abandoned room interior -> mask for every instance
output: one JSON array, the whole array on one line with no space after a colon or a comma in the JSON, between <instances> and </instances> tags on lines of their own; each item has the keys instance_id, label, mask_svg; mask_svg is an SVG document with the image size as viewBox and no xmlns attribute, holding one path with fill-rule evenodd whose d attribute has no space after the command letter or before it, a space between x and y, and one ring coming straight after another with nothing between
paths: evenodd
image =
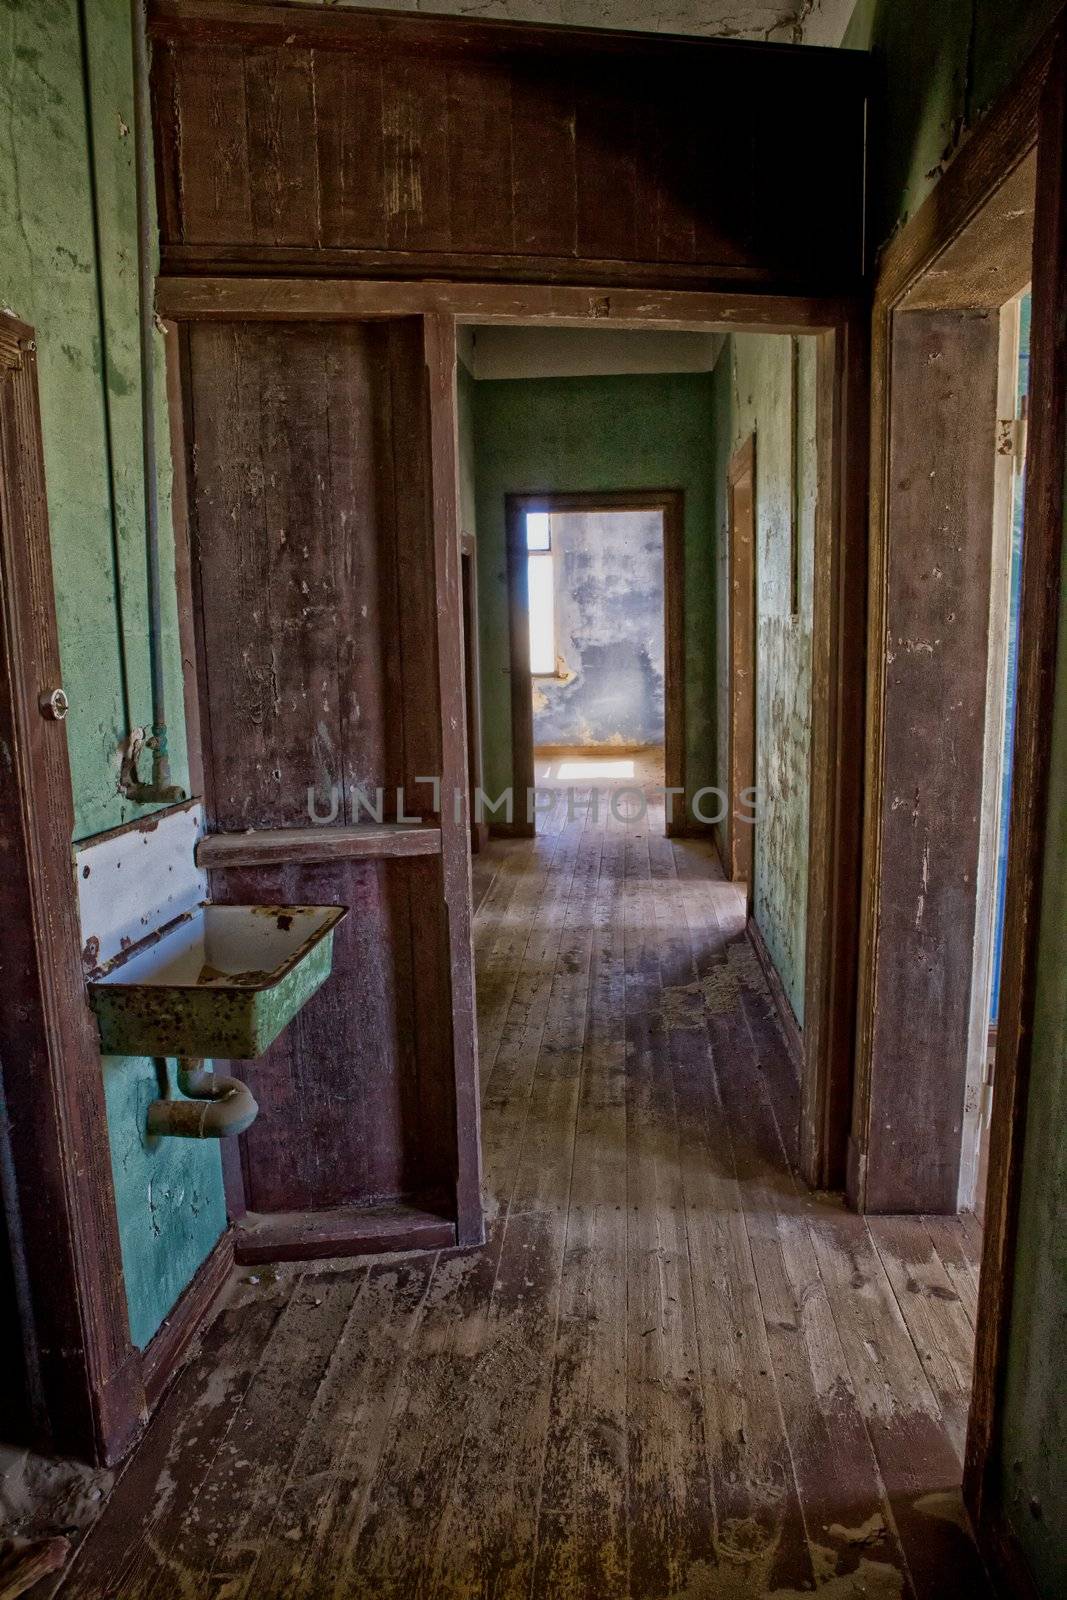
<instances>
[{"instance_id":1,"label":"abandoned room interior","mask_svg":"<svg viewBox=\"0 0 1067 1600\"><path fill-rule=\"evenodd\" d=\"M679 0L667 9L600 0L352 5L346 0L0 0L0 1351L0 1598L83 1600L668 1600L944 1600L1067 1593L1067 917L1067 632L1061 628L1067 401L1067 25L1057 0Z\"/></svg>"}]
</instances>

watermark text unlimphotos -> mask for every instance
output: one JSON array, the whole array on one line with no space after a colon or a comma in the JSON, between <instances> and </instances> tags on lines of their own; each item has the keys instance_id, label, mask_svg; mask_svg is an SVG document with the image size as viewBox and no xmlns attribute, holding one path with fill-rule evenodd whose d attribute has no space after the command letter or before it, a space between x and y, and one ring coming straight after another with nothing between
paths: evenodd
<instances>
[{"instance_id":1,"label":"watermark text unlimphotos","mask_svg":"<svg viewBox=\"0 0 1067 1600\"><path fill-rule=\"evenodd\" d=\"M594 823L607 816L620 823L636 823L646 819L650 808L662 800L667 824L674 821L676 802L688 799L688 814L704 825L723 823L730 811L729 793L720 788L706 785L688 794L683 787L620 784L603 787L577 785L529 787L524 794L509 786L492 799L481 787L475 790L471 803L465 791L455 787L452 798L453 819L461 825L470 805L475 823L512 823L521 818L531 825L565 808L568 822L583 816ZM348 792L348 813L354 823L391 821L401 825L419 826L423 820L423 811L415 807L402 786L395 789L351 787ZM307 786L307 815L314 825L330 825L341 815L344 796L340 783L332 784L326 803L316 785ZM734 812L735 821L754 826L759 816L759 790L754 787L740 790ZM416 776L415 783L430 788L433 801L428 809L435 815L441 814L442 787L440 778ZM395 810L386 804L395 798Z\"/></svg>"}]
</instances>

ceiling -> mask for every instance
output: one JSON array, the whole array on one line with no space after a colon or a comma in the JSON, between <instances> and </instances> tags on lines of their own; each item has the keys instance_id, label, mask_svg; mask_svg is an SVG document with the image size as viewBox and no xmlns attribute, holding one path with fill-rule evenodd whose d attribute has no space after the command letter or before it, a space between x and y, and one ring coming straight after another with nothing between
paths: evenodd
<instances>
[{"instance_id":1,"label":"ceiling","mask_svg":"<svg viewBox=\"0 0 1067 1600\"><path fill-rule=\"evenodd\" d=\"M770 41L838 44L855 0L407 0L324 0L336 7L355 3L366 9L402 10L483 18L558 24L579 27L597 27ZM303 4L323 4L323 0L295 0Z\"/></svg>"}]
</instances>

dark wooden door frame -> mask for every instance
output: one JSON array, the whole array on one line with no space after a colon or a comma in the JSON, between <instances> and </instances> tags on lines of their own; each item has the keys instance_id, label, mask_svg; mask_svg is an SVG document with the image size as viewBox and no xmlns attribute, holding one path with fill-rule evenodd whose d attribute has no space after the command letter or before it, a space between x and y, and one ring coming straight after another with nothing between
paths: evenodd
<instances>
[{"instance_id":1,"label":"dark wooden door frame","mask_svg":"<svg viewBox=\"0 0 1067 1600\"><path fill-rule=\"evenodd\" d=\"M974 132L925 205L886 249L876 286L873 325L872 392L873 419L866 878L873 883L880 869L874 842L885 786L880 776L883 733L886 520L885 493L889 408L888 379L894 315L906 300L912 304L930 266L943 267L1009 177L1037 149L1037 169L1032 288L1031 395L1026 487L1023 589L1005 935L973 1391L964 1469L964 1497L986 1557L1011 1592L1030 1592L1022 1558L1003 1513L998 1457L1011 1311L1035 1009L1053 706L1063 551L1064 463L1067 416L1067 44L1062 17ZM855 1132L862 1135L868 1111L873 959L878 920L877 895L867 890L862 915ZM852 1197L862 1201L862 1149L849 1164ZM937 294L953 293L952 272L937 282Z\"/></svg>"},{"instance_id":2,"label":"dark wooden door frame","mask_svg":"<svg viewBox=\"0 0 1067 1600\"><path fill-rule=\"evenodd\" d=\"M659 511L662 515L664 588L665 702L664 785L684 791L686 779L684 556L684 492L677 489L651 489L636 491L553 491L512 493L506 496L506 541L510 660L512 777L514 792L513 820L501 830L514 837L533 837L536 827L526 816L526 795L534 786L534 747L529 643L526 545L523 520L526 513ZM668 837L686 833L685 808L676 798L674 819L666 828Z\"/></svg>"},{"instance_id":3,"label":"dark wooden door frame","mask_svg":"<svg viewBox=\"0 0 1067 1600\"><path fill-rule=\"evenodd\" d=\"M736 817L741 791L755 786L756 752L755 653L756 601L755 578L756 542L756 435L752 432L731 456L727 476L728 489L729 601L727 700L729 709L726 813L720 827L721 852L726 876L733 881L750 880L753 859L754 827ZM746 480L748 485L747 552L742 550L743 536L739 529L735 507Z\"/></svg>"},{"instance_id":4,"label":"dark wooden door frame","mask_svg":"<svg viewBox=\"0 0 1067 1600\"><path fill-rule=\"evenodd\" d=\"M554 326L803 333L817 335L819 471L813 610L812 771L800 1166L806 1181L816 1187L842 1187L844 1178L855 1052L856 984L861 856L866 653L867 487L870 410L868 383L869 305L861 299L644 287L299 277L266 280L226 271L222 276L163 275L156 286L159 312L179 324L212 321L324 321L414 315L445 317L458 323Z\"/></svg>"},{"instance_id":5,"label":"dark wooden door frame","mask_svg":"<svg viewBox=\"0 0 1067 1600\"><path fill-rule=\"evenodd\" d=\"M97 1463L115 1462L136 1436L145 1406L140 1356L130 1343L98 1040L86 1001L71 854L74 814L65 728L42 714L38 698L61 685L37 388L36 345L32 328L0 313L0 737L12 763L0 792L0 904L5 932L0 947L0 1062L3 1114L0 1126L8 1233L18 1284L32 1426L41 1445Z\"/></svg>"}]
</instances>

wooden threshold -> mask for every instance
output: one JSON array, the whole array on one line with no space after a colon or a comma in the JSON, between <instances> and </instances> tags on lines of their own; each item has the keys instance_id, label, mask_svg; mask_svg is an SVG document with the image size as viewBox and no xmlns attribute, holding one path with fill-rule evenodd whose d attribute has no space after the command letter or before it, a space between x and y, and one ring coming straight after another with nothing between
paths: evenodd
<instances>
[{"instance_id":1,"label":"wooden threshold","mask_svg":"<svg viewBox=\"0 0 1067 1600\"><path fill-rule=\"evenodd\" d=\"M224 832L206 836L198 842L196 853L197 865L207 868L229 868L293 864L326 861L425 856L441 854L441 831L438 827L419 824L374 824L339 827L277 828L238 833Z\"/></svg>"},{"instance_id":2,"label":"wooden threshold","mask_svg":"<svg viewBox=\"0 0 1067 1600\"><path fill-rule=\"evenodd\" d=\"M170 1382L177 1373L186 1350L207 1324L212 1308L226 1286L234 1265L234 1248L233 1231L231 1227L223 1233L142 1353L142 1377L148 1411L154 1411Z\"/></svg>"},{"instance_id":3,"label":"wooden threshold","mask_svg":"<svg viewBox=\"0 0 1067 1600\"><path fill-rule=\"evenodd\" d=\"M344 1206L316 1212L298 1211L266 1214L248 1213L234 1228L234 1257L240 1265L415 1250L433 1250L456 1245L456 1223L434 1210L412 1203L395 1202L374 1206Z\"/></svg>"}]
</instances>

